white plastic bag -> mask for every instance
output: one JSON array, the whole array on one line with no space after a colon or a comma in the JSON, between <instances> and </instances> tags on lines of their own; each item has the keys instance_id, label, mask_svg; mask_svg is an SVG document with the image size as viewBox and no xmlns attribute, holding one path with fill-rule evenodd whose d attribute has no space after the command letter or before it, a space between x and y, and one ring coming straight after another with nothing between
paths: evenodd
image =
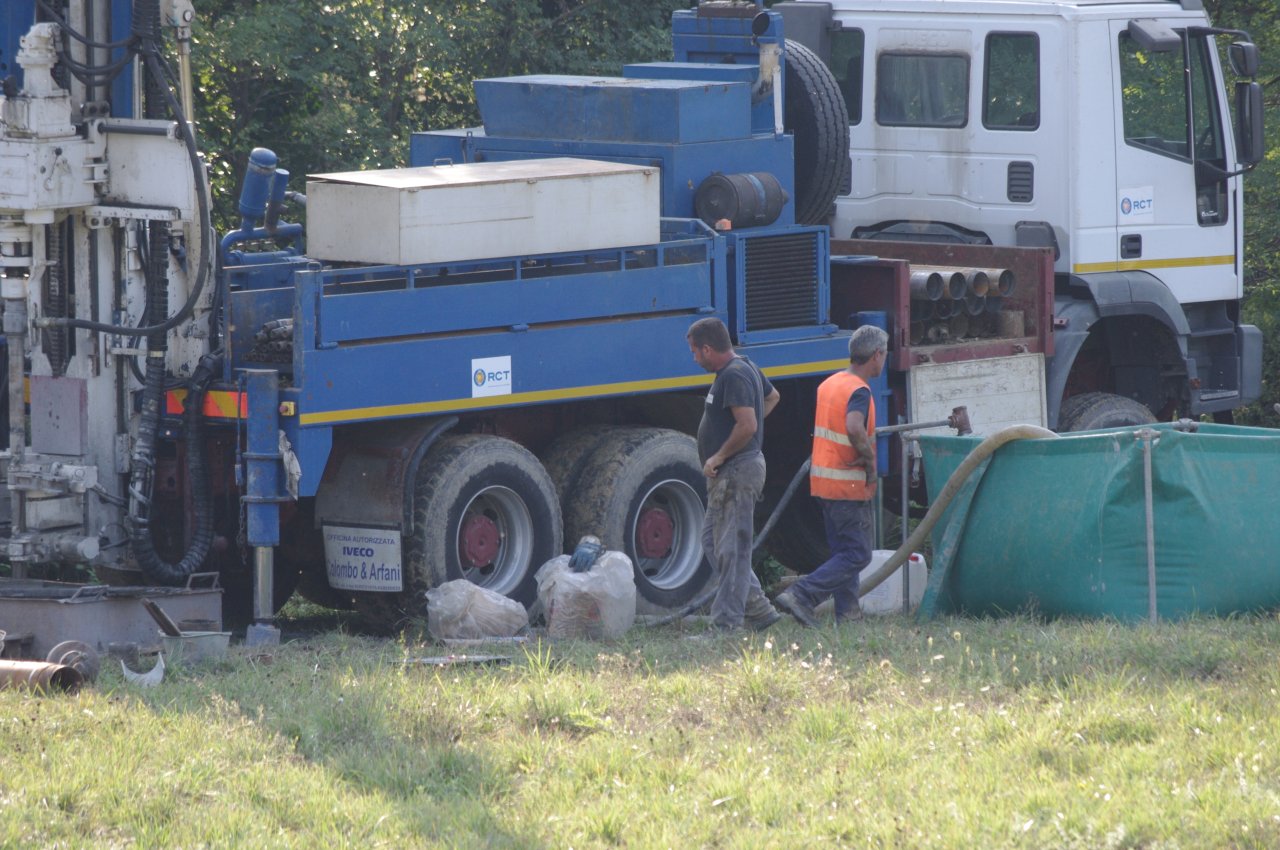
<instances>
[{"instance_id":1,"label":"white plastic bag","mask_svg":"<svg viewBox=\"0 0 1280 850\"><path fill-rule=\"evenodd\" d=\"M569 567L570 555L559 556L544 564L536 575L539 601L543 604L549 636L553 638L579 638L606 639L621 636L635 623L636 593L632 562L623 552L606 550L587 572L573 572Z\"/></svg>"},{"instance_id":2,"label":"white plastic bag","mask_svg":"<svg viewBox=\"0 0 1280 850\"><path fill-rule=\"evenodd\" d=\"M446 582L426 592L427 600L428 630L435 639L471 639L513 636L528 625L528 616L522 604L463 579Z\"/></svg>"}]
</instances>

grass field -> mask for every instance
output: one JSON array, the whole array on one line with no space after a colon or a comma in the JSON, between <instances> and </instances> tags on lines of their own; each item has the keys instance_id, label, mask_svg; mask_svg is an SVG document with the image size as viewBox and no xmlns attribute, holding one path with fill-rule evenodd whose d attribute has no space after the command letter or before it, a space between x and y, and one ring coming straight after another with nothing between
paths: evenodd
<instances>
[{"instance_id":1,"label":"grass field","mask_svg":"<svg viewBox=\"0 0 1280 850\"><path fill-rule=\"evenodd\" d=\"M1261 617L1155 625L952 619L923 625L894 616L842 630L804 631L788 620L762 636L697 638L701 627L637 628L615 643L537 643L496 649L508 662L437 667L405 662L445 651L410 639L376 640L330 630L290 641L261 658L241 647L215 666L172 670L158 689L126 685L117 666L73 698L0 690L0 847L590 848L595 847L1275 848L1280 845L1280 722L1278 714L1280 619Z\"/></svg>"}]
</instances>

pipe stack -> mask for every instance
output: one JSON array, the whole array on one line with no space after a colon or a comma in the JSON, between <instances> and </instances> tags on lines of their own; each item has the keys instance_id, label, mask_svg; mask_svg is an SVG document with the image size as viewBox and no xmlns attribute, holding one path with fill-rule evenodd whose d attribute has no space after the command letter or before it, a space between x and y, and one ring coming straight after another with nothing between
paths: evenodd
<instances>
[{"instance_id":1,"label":"pipe stack","mask_svg":"<svg viewBox=\"0 0 1280 850\"><path fill-rule=\"evenodd\" d=\"M911 306L910 341L912 345L938 344L970 338L1022 335L1023 317L1021 311L1005 310L1007 299L1016 289L1016 277L1010 269L912 265L909 279Z\"/></svg>"}]
</instances>

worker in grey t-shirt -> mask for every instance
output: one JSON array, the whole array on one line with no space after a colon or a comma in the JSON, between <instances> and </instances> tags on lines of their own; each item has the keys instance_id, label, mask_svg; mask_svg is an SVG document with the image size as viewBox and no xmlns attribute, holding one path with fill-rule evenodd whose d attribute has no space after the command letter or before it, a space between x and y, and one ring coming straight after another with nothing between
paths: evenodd
<instances>
[{"instance_id":1,"label":"worker in grey t-shirt","mask_svg":"<svg viewBox=\"0 0 1280 850\"><path fill-rule=\"evenodd\" d=\"M704 550L720 582L711 610L715 628L732 631L744 625L755 630L766 628L781 618L764 595L752 568L753 510L762 493L765 479L765 464L762 449L764 419L779 401L779 393L756 366L733 351L727 328L718 318L704 318L692 324L686 337L696 363L716 375L707 397L697 436L698 454L707 480L708 503L702 538Z\"/></svg>"}]
</instances>

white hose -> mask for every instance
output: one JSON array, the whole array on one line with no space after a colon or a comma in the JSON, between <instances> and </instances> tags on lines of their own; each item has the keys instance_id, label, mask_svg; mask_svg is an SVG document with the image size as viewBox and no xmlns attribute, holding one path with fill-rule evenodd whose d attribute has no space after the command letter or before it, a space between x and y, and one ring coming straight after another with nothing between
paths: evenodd
<instances>
[{"instance_id":1,"label":"white hose","mask_svg":"<svg viewBox=\"0 0 1280 850\"><path fill-rule=\"evenodd\" d=\"M953 472L926 514L912 534L874 574L860 580L859 595L864 596L878 586L903 565L914 551L920 547L951 501L977 467L1001 447L1010 442L1025 439L1057 438L1058 434L1047 429L1032 425L1013 425L1005 428L987 437L977 445ZM905 504L902 511L904 523L908 514Z\"/></svg>"}]
</instances>

